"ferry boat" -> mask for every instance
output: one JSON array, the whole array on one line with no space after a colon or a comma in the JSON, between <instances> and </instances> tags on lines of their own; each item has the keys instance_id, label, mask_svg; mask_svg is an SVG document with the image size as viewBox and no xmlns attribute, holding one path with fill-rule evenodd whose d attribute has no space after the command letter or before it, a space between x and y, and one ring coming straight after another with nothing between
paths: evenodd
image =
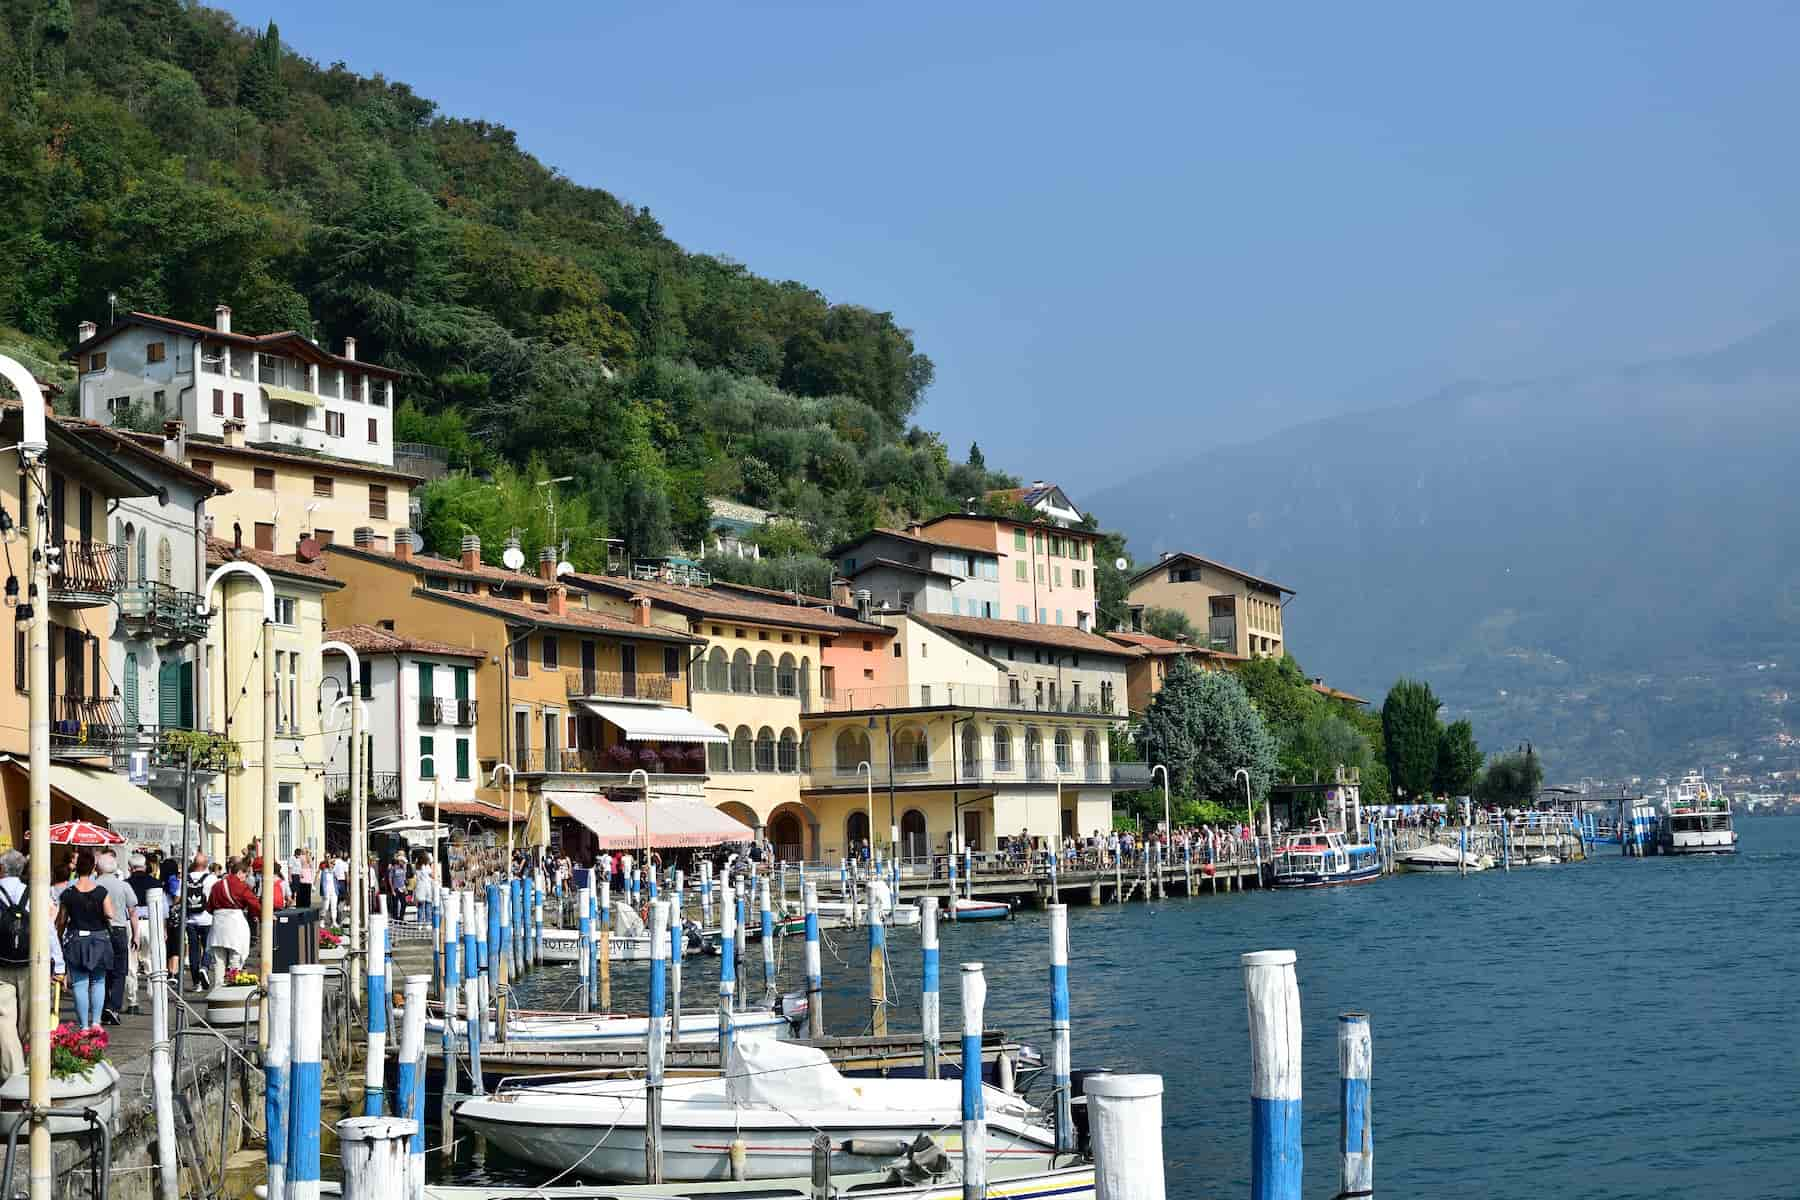
<instances>
[{"instance_id":1,"label":"ferry boat","mask_svg":"<svg viewBox=\"0 0 1800 1200\"><path fill-rule=\"evenodd\" d=\"M1667 802L1657 828L1657 849L1663 855L1708 854L1735 854L1737 840L1728 801L1722 794L1715 794L1699 773L1682 778L1673 800Z\"/></svg>"},{"instance_id":2,"label":"ferry boat","mask_svg":"<svg viewBox=\"0 0 1800 1200\"><path fill-rule=\"evenodd\" d=\"M1379 876L1381 868L1380 852L1376 846L1366 843L1347 843L1343 834L1326 828L1321 820L1312 830L1290 834L1272 859L1272 884L1277 887L1320 887L1371 881Z\"/></svg>"}]
</instances>

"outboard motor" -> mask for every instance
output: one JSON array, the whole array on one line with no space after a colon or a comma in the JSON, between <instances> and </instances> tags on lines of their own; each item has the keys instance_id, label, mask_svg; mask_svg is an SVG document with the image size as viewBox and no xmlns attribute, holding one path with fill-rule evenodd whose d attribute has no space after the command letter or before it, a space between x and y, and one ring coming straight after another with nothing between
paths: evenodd
<instances>
[{"instance_id":1,"label":"outboard motor","mask_svg":"<svg viewBox=\"0 0 1800 1200\"><path fill-rule=\"evenodd\" d=\"M796 1033L806 1021L809 1010L809 1003L805 993L796 991L782 994L777 1003L776 1010L787 1021Z\"/></svg>"},{"instance_id":2,"label":"outboard motor","mask_svg":"<svg viewBox=\"0 0 1800 1200\"><path fill-rule=\"evenodd\" d=\"M689 918L683 924L686 952L693 955L700 955L705 953L707 949L701 926L696 920Z\"/></svg>"},{"instance_id":3,"label":"outboard motor","mask_svg":"<svg viewBox=\"0 0 1800 1200\"><path fill-rule=\"evenodd\" d=\"M1113 1073L1109 1069L1103 1068L1071 1069L1070 1076L1071 1102L1071 1114L1076 1140L1076 1152L1085 1157L1091 1155L1091 1134L1090 1117L1085 1090L1085 1083L1089 1078Z\"/></svg>"}]
</instances>

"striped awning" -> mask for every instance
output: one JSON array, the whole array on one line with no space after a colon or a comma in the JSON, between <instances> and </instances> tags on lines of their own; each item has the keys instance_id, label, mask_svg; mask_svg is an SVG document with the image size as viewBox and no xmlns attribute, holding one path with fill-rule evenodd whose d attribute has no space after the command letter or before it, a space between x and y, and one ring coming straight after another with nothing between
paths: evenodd
<instances>
[{"instance_id":1,"label":"striped awning","mask_svg":"<svg viewBox=\"0 0 1800 1200\"><path fill-rule=\"evenodd\" d=\"M702 721L685 709L662 706L600 703L583 701L582 705L587 711L617 727L628 741L728 744L730 739L726 733Z\"/></svg>"},{"instance_id":2,"label":"striped awning","mask_svg":"<svg viewBox=\"0 0 1800 1200\"><path fill-rule=\"evenodd\" d=\"M631 849L642 844L642 835L639 827L603 796L593 793L555 792L550 795L550 800L561 814L573 819L593 832L604 849Z\"/></svg>"},{"instance_id":3,"label":"striped awning","mask_svg":"<svg viewBox=\"0 0 1800 1200\"><path fill-rule=\"evenodd\" d=\"M658 799L650 801L647 819L642 801L613 801L611 806L640 829L636 845L643 845L642 825L648 819L649 843L652 848L692 848L731 844L747 844L754 840L754 830L720 810L699 801L680 799Z\"/></svg>"}]
</instances>

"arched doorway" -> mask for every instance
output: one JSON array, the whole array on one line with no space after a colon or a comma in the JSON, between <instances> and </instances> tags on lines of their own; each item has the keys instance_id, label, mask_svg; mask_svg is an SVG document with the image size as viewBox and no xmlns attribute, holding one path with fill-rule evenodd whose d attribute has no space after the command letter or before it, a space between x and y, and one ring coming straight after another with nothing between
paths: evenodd
<instances>
[{"instance_id":1,"label":"arched doorway","mask_svg":"<svg viewBox=\"0 0 1800 1200\"><path fill-rule=\"evenodd\" d=\"M870 827L867 813L859 809L851 812L847 817L845 831L846 840L845 847L846 856L856 859L861 857L862 848L870 844Z\"/></svg>"},{"instance_id":2,"label":"arched doorway","mask_svg":"<svg viewBox=\"0 0 1800 1200\"><path fill-rule=\"evenodd\" d=\"M773 817L768 827L768 837L778 861L791 862L805 861L805 830L799 818L792 811L781 811Z\"/></svg>"},{"instance_id":3,"label":"arched doorway","mask_svg":"<svg viewBox=\"0 0 1800 1200\"><path fill-rule=\"evenodd\" d=\"M922 812L916 809L908 809L902 816L900 826L904 858L912 860L920 860L928 858L930 854L929 842L926 818Z\"/></svg>"}]
</instances>

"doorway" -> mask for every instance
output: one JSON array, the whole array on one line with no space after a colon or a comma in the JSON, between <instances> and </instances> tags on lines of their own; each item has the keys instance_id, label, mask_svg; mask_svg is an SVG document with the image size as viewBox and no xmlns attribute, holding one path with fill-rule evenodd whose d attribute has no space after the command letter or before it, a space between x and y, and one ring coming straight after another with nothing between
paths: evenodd
<instances>
[{"instance_id":1,"label":"doorway","mask_svg":"<svg viewBox=\"0 0 1800 1200\"><path fill-rule=\"evenodd\" d=\"M973 850L980 850L982 846L982 826L981 813L977 811L964 811L963 816L963 842L966 847Z\"/></svg>"},{"instance_id":2,"label":"doorway","mask_svg":"<svg viewBox=\"0 0 1800 1200\"><path fill-rule=\"evenodd\" d=\"M929 845L925 815L917 809L909 809L903 814L900 824L903 856L908 859L926 859L929 855Z\"/></svg>"},{"instance_id":3,"label":"doorway","mask_svg":"<svg viewBox=\"0 0 1800 1200\"><path fill-rule=\"evenodd\" d=\"M621 668L621 695L626 698L633 698L637 697L636 660L636 648L634 644L627 643L620 646Z\"/></svg>"}]
</instances>

